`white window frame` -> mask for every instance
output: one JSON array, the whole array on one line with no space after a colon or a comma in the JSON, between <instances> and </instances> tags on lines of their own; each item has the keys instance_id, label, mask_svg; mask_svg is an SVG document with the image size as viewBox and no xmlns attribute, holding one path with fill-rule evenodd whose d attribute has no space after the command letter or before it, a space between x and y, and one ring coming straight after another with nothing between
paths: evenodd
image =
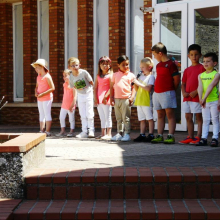
<instances>
[{"instance_id":1,"label":"white window frame","mask_svg":"<svg viewBox=\"0 0 220 220\"><path fill-rule=\"evenodd\" d=\"M97 50L98 52L97 44L98 46L97 41L97 1L95 0L93 0L93 47L94 45L93 50L93 75L94 80L95 80L98 70L98 59L100 58L97 58ZM108 51L106 54L106 56L109 56L109 50ZM109 45L109 39L108 37L108 42L105 42ZM107 13L109 14L109 4L108 7L108 11ZM108 4L109 2L110 1L112 0L108 0ZM109 15L108 17L109 20ZM103 1L105 0L101 0ZM109 47L108 45L108 49Z\"/></svg>"},{"instance_id":2,"label":"white window frame","mask_svg":"<svg viewBox=\"0 0 220 220\"><path fill-rule=\"evenodd\" d=\"M41 41L41 30L40 23L41 19L40 12L40 2L47 1L49 6L49 0L38 0L37 3L37 9L38 25L38 58L42 58L44 57L40 57L41 51L41 45L40 47ZM45 60L48 62L48 68L49 66L49 50L48 52L48 59ZM49 34L49 28L48 30L48 36ZM49 17L49 14L48 15Z\"/></svg>"},{"instance_id":3,"label":"white window frame","mask_svg":"<svg viewBox=\"0 0 220 220\"><path fill-rule=\"evenodd\" d=\"M69 58L68 55L68 47L69 49L68 40L68 32L69 28L68 23L68 18L67 1L65 0L64 3L64 20L65 24L64 27L65 28L64 31L65 38L64 36L65 41L64 46L65 44L65 56L64 63L65 61L64 65L66 69L68 67L68 63L67 63ZM78 57L78 35L77 33L76 46L77 44L77 51L75 57ZM76 18L77 16L77 26L76 28L78 34L78 31L78 7L77 7L76 11L77 15ZM77 0L77 4L78 6L78 1Z\"/></svg>"},{"instance_id":4,"label":"white window frame","mask_svg":"<svg viewBox=\"0 0 220 220\"><path fill-rule=\"evenodd\" d=\"M22 2L16 2L18 3L14 3L12 4L13 10L13 14L12 12L13 16L13 100L17 102L23 102L24 100L24 98L17 98L16 95L16 82L15 75L16 71L15 67L16 63L14 62L16 61L15 52L16 48L15 45L16 47L15 43L16 45L15 38L16 38L15 31L15 20L14 7L17 5L22 5ZM23 64L24 63L20 64L23 65Z\"/></svg>"}]
</instances>

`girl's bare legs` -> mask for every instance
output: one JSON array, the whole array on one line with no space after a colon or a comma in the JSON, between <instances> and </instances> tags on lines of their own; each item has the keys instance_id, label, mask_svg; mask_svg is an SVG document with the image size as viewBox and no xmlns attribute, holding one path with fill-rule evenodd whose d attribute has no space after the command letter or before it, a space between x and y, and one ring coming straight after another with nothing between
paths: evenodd
<instances>
[{"instance_id":1,"label":"girl's bare legs","mask_svg":"<svg viewBox=\"0 0 220 220\"><path fill-rule=\"evenodd\" d=\"M111 133L112 129L113 128L107 128L107 135L111 137L113 135Z\"/></svg>"},{"instance_id":2,"label":"girl's bare legs","mask_svg":"<svg viewBox=\"0 0 220 220\"><path fill-rule=\"evenodd\" d=\"M61 132L58 134L64 134L65 132L65 127L61 127Z\"/></svg>"},{"instance_id":3,"label":"girl's bare legs","mask_svg":"<svg viewBox=\"0 0 220 220\"><path fill-rule=\"evenodd\" d=\"M105 136L106 134L106 128L102 128L101 131L101 136Z\"/></svg>"},{"instance_id":4,"label":"girl's bare legs","mask_svg":"<svg viewBox=\"0 0 220 220\"><path fill-rule=\"evenodd\" d=\"M74 129L70 129L70 132L68 133L74 133Z\"/></svg>"},{"instance_id":5,"label":"girl's bare legs","mask_svg":"<svg viewBox=\"0 0 220 220\"><path fill-rule=\"evenodd\" d=\"M52 123L52 121L46 121L46 132L50 132L51 127Z\"/></svg>"},{"instance_id":6,"label":"girl's bare legs","mask_svg":"<svg viewBox=\"0 0 220 220\"><path fill-rule=\"evenodd\" d=\"M40 131L44 132L45 128L45 122L44 121L40 121Z\"/></svg>"}]
</instances>

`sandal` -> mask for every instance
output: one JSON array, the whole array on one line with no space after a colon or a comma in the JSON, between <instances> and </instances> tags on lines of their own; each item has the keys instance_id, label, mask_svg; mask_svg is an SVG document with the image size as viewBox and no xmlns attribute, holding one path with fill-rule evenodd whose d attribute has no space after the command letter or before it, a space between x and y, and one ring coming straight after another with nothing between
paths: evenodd
<instances>
[{"instance_id":1,"label":"sandal","mask_svg":"<svg viewBox=\"0 0 220 220\"><path fill-rule=\"evenodd\" d=\"M69 133L68 132L67 137L73 137L74 135L74 133Z\"/></svg>"},{"instance_id":2,"label":"sandal","mask_svg":"<svg viewBox=\"0 0 220 220\"><path fill-rule=\"evenodd\" d=\"M100 136L95 137L95 139L101 139L102 135L98 135Z\"/></svg>"},{"instance_id":3,"label":"sandal","mask_svg":"<svg viewBox=\"0 0 220 220\"><path fill-rule=\"evenodd\" d=\"M46 137L50 137L51 135L51 133L46 131L45 130L46 136Z\"/></svg>"},{"instance_id":4,"label":"sandal","mask_svg":"<svg viewBox=\"0 0 220 220\"><path fill-rule=\"evenodd\" d=\"M212 147L218 147L218 140L213 138L210 145Z\"/></svg>"}]
</instances>

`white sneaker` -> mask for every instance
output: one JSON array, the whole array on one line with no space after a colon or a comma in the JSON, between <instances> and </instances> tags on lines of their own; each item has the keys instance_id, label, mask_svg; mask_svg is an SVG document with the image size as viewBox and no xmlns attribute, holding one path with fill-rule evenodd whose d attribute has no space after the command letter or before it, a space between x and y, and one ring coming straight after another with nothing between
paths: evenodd
<instances>
[{"instance_id":1,"label":"white sneaker","mask_svg":"<svg viewBox=\"0 0 220 220\"><path fill-rule=\"evenodd\" d=\"M106 136L101 137L102 140L111 140L112 136L104 135Z\"/></svg>"},{"instance_id":2,"label":"white sneaker","mask_svg":"<svg viewBox=\"0 0 220 220\"><path fill-rule=\"evenodd\" d=\"M95 137L94 132L94 131L89 131L88 137L90 138L94 138Z\"/></svg>"},{"instance_id":3,"label":"white sneaker","mask_svg":"<svg viewBox=\"0 0 220 220\"><path fill-rule=\"evenodd\" d=\"M122 136L118 133L110 139L112 140L110 141L120 141L122 138Z\"/></svg>"},{"instance_id":4,"label":"white sneaker","mask_svg":"<svg viewBox=\"0 0 220 220\"><path fill-rule=\"evenodd\" d=\"M84 132L79 133L81 134L76 135L76 138L87 138L89 136Z\"/></svg>"},{"instance_id":5,"label":"white sneaker","mask_svg":"<svg viewBox=\"0 0 220 220\"><path fill-rule=\"evenodd\" d=\"M128 134L124 134L124 135L121 140L121 141L126 142L131 140L130 135Z\"/></svg>"}]
</instances>

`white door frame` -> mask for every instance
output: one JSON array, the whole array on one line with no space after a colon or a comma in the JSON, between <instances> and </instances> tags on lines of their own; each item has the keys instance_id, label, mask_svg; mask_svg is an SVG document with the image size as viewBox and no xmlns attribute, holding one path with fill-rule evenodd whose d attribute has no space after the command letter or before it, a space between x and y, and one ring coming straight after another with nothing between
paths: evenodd
<instances>
[{"instance_id":1,"label":"white door frame","mask_svg":"<svg viewBox=\"0 0 220 220\"><path fill-rule=\"evenodd\" d=\"M173 12L181 11L181 79L182 77L184 69L187 67L187 24L186 20L187 16L187 3L184 1L178 1L176 2L171 3L173 4L168 3L158 4L154 7L154 14L153 18L152 18L154 22L153 29L153 36L152 41L153 45L161 41L161 34L160 29L161 25L160 18L160 14L166 13ZM181 131L186 131L187 129L185 114L181 114L181 124L177 124L176 126L176 130ZM165 130L168 130L168 125L166 122L165 126ZM183 102L183 98L181 95L181 103ZM159 63L154 59L155 64ZM181 108L182 110L182 106L181 104ZM157 127L157 126L158 125L154 126ZM155 67L154 70L155 72Z\"/></svg>"}]
</instances>

